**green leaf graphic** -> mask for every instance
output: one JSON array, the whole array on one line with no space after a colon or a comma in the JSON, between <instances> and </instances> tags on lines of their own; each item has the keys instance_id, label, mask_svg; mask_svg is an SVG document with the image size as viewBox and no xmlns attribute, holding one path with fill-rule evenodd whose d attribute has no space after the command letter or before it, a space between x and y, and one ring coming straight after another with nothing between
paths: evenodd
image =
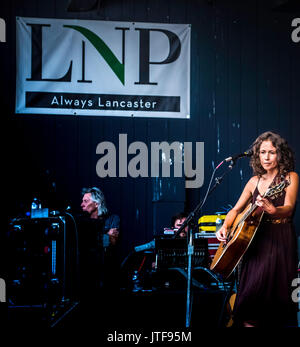
<instances>
[{"instance_id":1,"label":"green leaf graphic","mask_svg":"<svg viewBox=\"0 0 300 347\"><path fill-rule=\"evenodd\" d=\"M83 27L74 25L64 25L64 27L70 28L76 30L86 37L102 56L107 63L114 72L124 86L125 77L125 73L124 64L120 63L119 61L114 54L106 44L101 38L91 31Z\"/></svg>"}]
</instances>

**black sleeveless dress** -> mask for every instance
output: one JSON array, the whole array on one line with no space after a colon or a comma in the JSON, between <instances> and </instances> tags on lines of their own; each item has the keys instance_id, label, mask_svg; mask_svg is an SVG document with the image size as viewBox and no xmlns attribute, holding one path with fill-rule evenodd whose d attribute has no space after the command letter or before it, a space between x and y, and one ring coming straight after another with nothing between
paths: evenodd
<instances>
[{"instance_id":1,"label":"black sleeveless dress","mask_svg":"<svg viewBox=\"0 0 300 347\"><path fill-rule=\"evenodd\" d=\"M234 327L242 326L242 323L246 321L259 327L274 326L288 327L286 326L297 326L297 305L292 299L292 293L295 288L291 286L293 279L297 278L297 243L296 234L291 219L288 218L276 219L265 213L254 238L243 258L241 266L241 270L234 310ZM275 206L283 206L285 197L285 189L273 197L272 202ZM259 193L257 186L252 196L252 203L254 203ZM277 176L270 186L275 186L282 179Z\"/></svg>"}]
</instances>

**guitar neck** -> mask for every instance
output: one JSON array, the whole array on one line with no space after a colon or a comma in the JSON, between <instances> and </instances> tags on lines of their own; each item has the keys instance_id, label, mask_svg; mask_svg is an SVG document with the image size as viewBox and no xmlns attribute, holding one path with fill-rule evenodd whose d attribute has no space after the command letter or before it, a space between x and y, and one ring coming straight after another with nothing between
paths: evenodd
<instances>
[{"instance_id":1,"label":"guitar neck","mask_svg":"<svg viewBox=\"0 0 300 347\"><path fill-rule=\"evenodd\" d=\"M258 206L254 203L249 210L249 211L246 212L242 219L244 220L250 216L255 210Z\"/></svg>"},{"instance_id":2,"label":"guitar neck","mask_svg":"<svg viewBox=\"0 0 300 347\"><path fill-rule=\"evenodd\" d=\"M255 202L254 202L250 209L248 209L250 210L246 212L242 219L244 220L250 216L255 210L258 207ZM263 196L263 198L267 196L268 196L268 191L270 190L267 190Z\"/></svg>"}]
</instances>

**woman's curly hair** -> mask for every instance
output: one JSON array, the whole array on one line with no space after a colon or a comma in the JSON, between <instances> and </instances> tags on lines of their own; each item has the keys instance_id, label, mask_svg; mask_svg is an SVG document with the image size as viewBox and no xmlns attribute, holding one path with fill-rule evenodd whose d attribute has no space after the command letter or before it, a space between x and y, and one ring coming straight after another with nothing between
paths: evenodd
<instances>
[{"instance_id":1,"label":"woman's curly hair","mask_svg":"<svg viewBox=\"0 0 300 347\"><path fill-rule=\"evenodd\" d=\"M294 171L295 167L294 155L292 150L289 146L286 140L276 133L268 131L260 135L255 141L252 146L253 154L250 161L250 166L252 167L254 175L262 176L266 172L263 168L260 162L259 153L260 147L263 141L271 141L273 145L276 149L279 174L286 176L287 172Z\"/></svg>"}]
</instances>

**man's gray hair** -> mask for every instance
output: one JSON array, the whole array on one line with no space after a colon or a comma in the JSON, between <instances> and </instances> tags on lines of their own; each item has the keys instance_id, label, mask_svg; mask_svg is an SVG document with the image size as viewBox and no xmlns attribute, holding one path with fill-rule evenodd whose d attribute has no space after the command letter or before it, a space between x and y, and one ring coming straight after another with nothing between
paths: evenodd
<instances>
[{"instance_id":1,"label":"man's gray hair","mask_svg":"<svg viewBox=\"0 0 300 347\"><path fill-rule=\"evenodd\" d=\"M91 187L93 188L83 188L82 193L82 195L89 193L91 194L91 198L94 202L98 203L98 216L100 216L108 213L108 210L106 204L105 198L103 193L100 189L96 187Z\"/></svg>"}]
</instances>

